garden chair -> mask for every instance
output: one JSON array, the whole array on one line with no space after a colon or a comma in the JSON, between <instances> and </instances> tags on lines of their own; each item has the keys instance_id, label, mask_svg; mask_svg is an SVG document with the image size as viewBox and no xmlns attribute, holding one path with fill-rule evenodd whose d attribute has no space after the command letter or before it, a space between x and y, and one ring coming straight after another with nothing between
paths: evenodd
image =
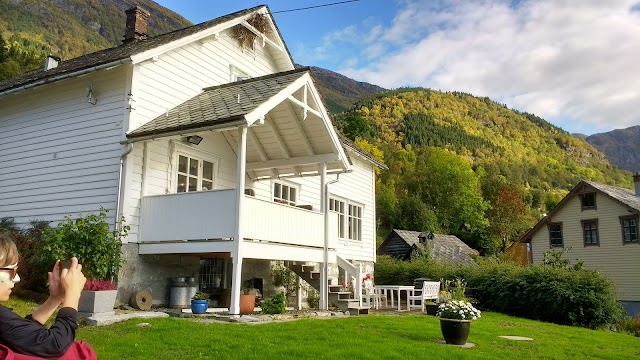
<instances>
[{"instance_id":1,"label":"garden chair","mask_svg":"<svg viewBox=\"0 0 640 360\"><path fill-rule=\"evenodd\" d=\"M426 311L425 310L425 301L430 300L437 301L440 288L440 282L432 282L424 281L422 288L411 290L408 291L407 297L408 309L417 308L421 308L422 312ZM416 303L420 300L420 304Z\"/></svg>"},{"instance_id":2,"label":"garden chair","mask_svg":"<svg viewBox=\"0 0 640 360\"><path fill-rule=\"evenodd\" d=\"M367 306L371 306L372 302L375 309L379 309L381 301L384 300L385 304L385 308L388 305L387 300L386 291L384 294L380 289L376 289L372 281L371 280L367 280L363 282L363 293L362 298L367 304Z\"/></svg>"}]
</instances>

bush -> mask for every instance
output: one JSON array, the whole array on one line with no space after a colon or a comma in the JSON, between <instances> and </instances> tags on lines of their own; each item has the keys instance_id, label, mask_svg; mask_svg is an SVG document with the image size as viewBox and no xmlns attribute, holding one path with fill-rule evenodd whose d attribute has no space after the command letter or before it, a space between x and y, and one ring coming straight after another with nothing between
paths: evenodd
<instances>
[{"instance_id":1,"label":"bush","mask_svg":"<svg viewBox=\"0 0 640 360\"><path fill-rule=\"evenodd\" d=\"M453 280L457 278L466 280L468 287L474 289L474 296L482 309L495 311L516 316L562 324L595 328L618 322L623 314L622 306L616 301L615 284L597 271L583 268L579 269L538 265L523 267L511 262L492 260L479 260L477 264L467 265L455 265L430 259L423 259L413 262L398 261L385 256L379 256L374 274L378 284L412 284L413 279L420 277Z\"/></svg>"},{"instance_id":2,"label":"bush","mask_svg":"<svg viewBox=\"0 0 640 360\"><path fill-rule=\"evenodd\" d=\"M20 256L18 265L20 278L20 282L16 284L17 287L26 290L44 293L48 292L47 287L47 280L46 271L44 274L34 271L34 265L37 252L41 245L41 237L44 230L48 227L48 223L43 221L31 221L29 227L24 229L19 229L15 224L13 218L2 218L0 221L0 232L4 233L12 239L16 245ZM51 267L47 270L51 271Z\"/></svg>"},{"instance_id":3,"label":"bush","mask_svg":"<svg viewBox=\"0 0 640 360\"><path fill-rule=\"evenodd\" d=\"M41 246L38 250L36 265L37 270L44 274L51 269L56 260L67 260L74 256L78 258L79 263L83 266L82 270L88 279L97 280L112 280L116 278L121 265L121 239L128 234L129 226L125 225L123 218L120 223L119 231L111 231L106 220L108 211L101 208L98 214L90 214L86 216L78 215L75 220L68 216L54 228L46 228L42 235Z\"/></svg>"},{"instance_id":4,"label":"bush","mask_svg":"<svg viewBox=\"0 0 640 360\"><path fill-rule=\"evenodd\" d=\"M626 333L633 335L640 338L640 315L636 315L635 317L626 317L618 322L616 325L616 327L619 332Z\"/></svg>"},{"instance_id":5,"label":"bush","mask_svg":"<svg viewBox=\"0 0 640 360\"><path fill-rule=\"evenodd\" d=\"M286 312L286 299L284 293L278 293L270 298L265 300L261 304L261 309L263 314L282 314Z\"/></svg>"}]
</instances>

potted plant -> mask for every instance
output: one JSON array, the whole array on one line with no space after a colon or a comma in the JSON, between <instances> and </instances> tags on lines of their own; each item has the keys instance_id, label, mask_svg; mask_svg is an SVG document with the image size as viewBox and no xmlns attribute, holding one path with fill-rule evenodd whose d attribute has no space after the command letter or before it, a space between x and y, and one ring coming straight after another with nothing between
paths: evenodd
<instances>
[{"instance_id":1,"label":"potted plant","mask_svg":"<svg viewBox=\"0 0 640 360\"><path fill-rule=\"evenodd\" d=\"M241 290L240 301L240 315L247 315L252 314L255 308L256 294L255 289L247 287Z\"/></svg>"},{"instance_id":2,"label":"potted plant","mask_svg":"<svg viewBox=\"0 0 640 360\"><path fill-rule=\"evenodd\" d=\"M438 310L438 306L435 302L431 301L427 301L426 303L425 301L425 307L427 315L435 316L436 315Z\"/></svg>"},{"instance_id":3,"label":"potted plant","mask_svg":"<svg viewBox=\"0 0 640 360\"><path fill-rule=\"evenodd\" d=\"M481 317L481 312L473 307L470 302L454 300L440 305L437 314L440 318L441 331L447 344L462 345L466 344L470 329L470 322Z\"/></svg>"},{"instance_id":4,"label":"potted plant","mask_svg":"<svg viewBox=\"0 0 640 360\"><path fill-rule=\"evenodd\" d=\"M205 314L207 309L208 309L208 294L207 294L203 292L196 292L196 294L192 297L191 302L191 309L193 314Z\"/></svg>"},{"instance_id":5,"label":"potted plant","mask_svg":"<svg viewBox=\"0 0 640 360\"><path fill-rule=\"evenodd\" d=\"M74 219L67 216L54 228L45 229L38 252L36 265L45 272L59 259L69 259L75 255L82 266L82 270L88 280L81 295L78 311L86 317L102 313L113 313L117 292L116 279L122 264L121 255L122 238L128 235L129 226L125 222L123 217L116 225L116 230L110 230L110 225L107 219L108 211L101 207L99 214L79 215ZM68 266L62 260L61 267Z\"/></svg>"}]
</instances>

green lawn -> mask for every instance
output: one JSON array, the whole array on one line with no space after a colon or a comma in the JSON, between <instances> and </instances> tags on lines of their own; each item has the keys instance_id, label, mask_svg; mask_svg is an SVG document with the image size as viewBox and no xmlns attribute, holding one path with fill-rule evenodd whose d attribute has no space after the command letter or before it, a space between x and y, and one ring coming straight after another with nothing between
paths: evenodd
<instances>
[{"instance_id":1,"label":"green lawn","mask_svg":"<svg viewBox=\"0 0 640 360\"><path fill-rule=\"evenodd\" d=\"M81 327L76 338L88 341L96 350L101 360L118 359L345 359L528 359L640 359L640 338L608 331L562 326L485 312L482 318L472 323L469 341L477 344L476 348L464 349L442 345L436 342L442 339L437 318L420 314L394 315L377 315L332 319L307 319L285 322L248 325L228 323L204 323L198 320L172 318L138 319L103 327ZM23 316L31 311L36 303L11 300L4 304ZM534 342L516 342L498 338L499 335L519 335L533 338ZM151 323L150 327L137 327L142 322Z\"/></svg>"},{"instance_id":2,"label":"green lawn","mask_svg":"<svg viewBox=\"0 0 640 360\"><path fill-rule=\"evenodd\" d=\"M85 327L80 330L78 337L91 343L101 359L347 359L565 359L640 359L640 338L602 330L597 331L551 324L511 317L495 313L485 313L482 318L472 324L469 341L478 344L474 349L463 349L437 344L441 337L438 318L422 315L374 315L336 319L307 319L288 322L252 325L236 324L202 323L196 320L171 318L136 320L105 327ZM517 335L535 338L532 343L502 340L497 335ZM152 326L140 328L135 325L146 321Z\"/></svg>"}]
</instances>

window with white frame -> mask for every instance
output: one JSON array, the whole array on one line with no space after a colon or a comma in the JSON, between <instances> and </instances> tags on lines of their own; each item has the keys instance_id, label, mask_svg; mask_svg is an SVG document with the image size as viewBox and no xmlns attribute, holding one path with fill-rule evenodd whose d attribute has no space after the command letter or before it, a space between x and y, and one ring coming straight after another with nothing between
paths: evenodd
<instances>
[{"instance_id":1,"label":"window with white frame","mask_svg":"<svg viewBox=\"0 0 640 360\"><path fill-rule=\"evenodd\" d=\"M251 78L246 72L239 69L235 66L234 65L230 65L230 77L232 82L240 81L245 80Z\"/></svg>"},{"instance_id":2,"label":"window with white frame","mask_svg":"<svg viewBox=\"0 0 640 360\"><path fill-rule=\"evenodd\" d=\"M215 176L217 168L217 163L213 160L182 153L178 153L177 166L177 170L176 193L213 190L214 189L215 183Z\"/></svg>"},{"instance_id":3,"label":"window with white frame","mask_svg":"<svg viewBox=\"0 0 640 360\"><path fill-rule=\"evenodd\" d=\"M349 204L348 225L349 234L348 232L349 239L354 240L361 240L362 226L362 206L357 205L353 204Z\"/></svg>"},{"instance_id":4,"label":"window with white frame","mask_svg":"<svg viewBox=\"0 0 640 360\"><path fill-rule=\"evenodd\" d=\"M292 184L285 183L281 182L273 182L273 201L283 204L294 206L296 205L298 196L298 187Z\"/></svg>"},{"instance_id":5,"label":"window with white frame","mask_svg":"<svg viewBox=\"0 0 640 360\"><path fill-rule=\"evenodd\" d=\"M345 224L346 220L345 207L345 202L334 198L330 198L329 205L329 210L337 214L338 218L338 238L345 238Z\"/></svg>"},{"instance_id":6,"label":"window with white frame","mask_svg":"<svg viewBox=\"0 0 640 360\"><path fill-rule=\"evenodd\" d=\"M360 204L353 203L347 200L342 200L334 198L330 198L329 205L329 211L336 213L338 217L338 237L341 239L357 240L358 241L362 240L362 218L363 208Z\"/></svg>"}]
</instances>

